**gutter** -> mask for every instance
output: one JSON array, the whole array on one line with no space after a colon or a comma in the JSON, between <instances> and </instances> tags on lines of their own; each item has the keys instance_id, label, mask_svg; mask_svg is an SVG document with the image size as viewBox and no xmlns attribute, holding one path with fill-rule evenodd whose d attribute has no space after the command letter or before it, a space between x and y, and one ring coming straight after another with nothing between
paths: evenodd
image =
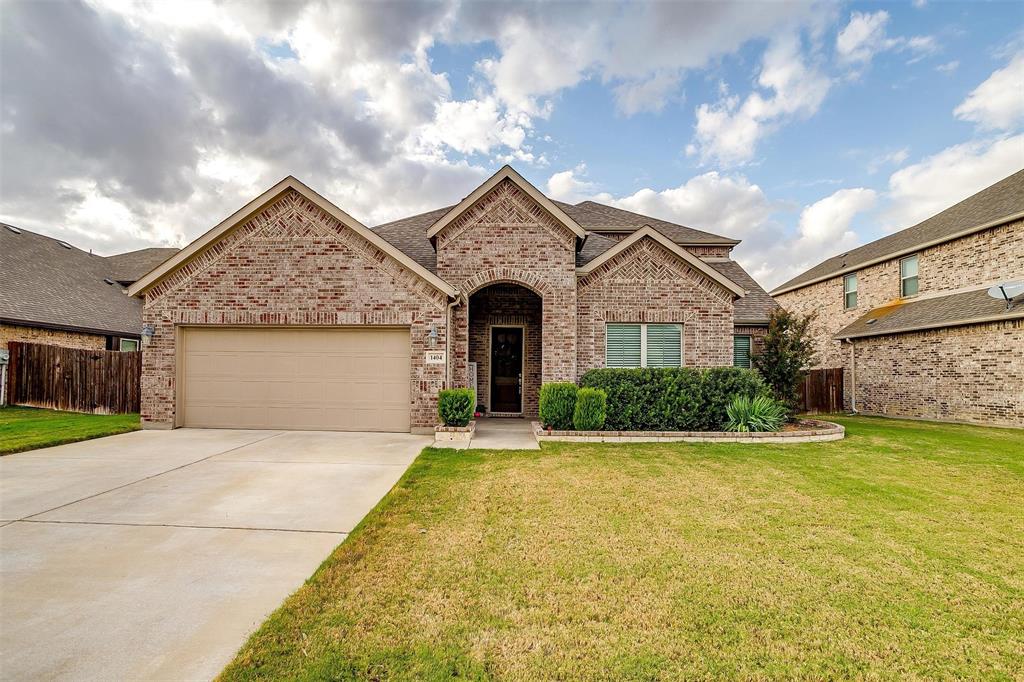
<instances>
[{"instance_id":1,"label":"gutter","mask_svg":"<svg viewBox=\"0 0 1024 682\"><path fill-rule=\"evenodd\" d=\"M446 328L445 332L446 340L446 350L445 361L446 367L445 388L452 388L452 373L452 358L451 354L452 344L452 316L454 308L462 302L463 297L460 293L456 292L456 296L446 305Z\"/></svg>"},{"instance_id":2,"label":"gutter","mask_svg":"<svg viewBox=\"0 0 1024 682\"><path fill-rule=\"evenodd\" d=\"M993 315L977 318L967 318L930 324L867 332L857 334L841 335L841 332L833 336L833 340L846 341L851 339L890 335L960 326L966 326L991 322L1008 321L1024 318L1024 307L1022 309L1011 314Z\"/></svg>"},{"instance_id":3,"label":"gutter","mask_svg":"<svg viewBox=\"0 0 1024 682\"><path fill-rule=\"evenodd\" d=\"M856 366L855 343L852 339L847 339L846 342L850 344L851 356L851 412L854 414L858 414L856 398Z\"/></svg>"},{"instance_id":4,"label":"gutter","mask_svg":"<svg viewBox=\"0 0 1024 682\"><path fill-rule=\"evenodd\" d=\"M0 318L0 324L5 324L15 326L73 332L104 336L116 336L125 338L140 339L141 335L137 332L131 332L65 325L35 321L15 319L11 318Z\"/></svg>"},{"instance_id":5,"label":"gutter","mask_svg":"<svg viewBox=\"0 0 1024 682\"><path fill-rule=\"evenodd\" d=\"M1024 218L1024 210L1017 213L966 229L947 236L931 240L853 265L829 273L804 282L785 287L780 287L768 293L773 296L784 294L871 266L951 241Z\"/></svg>"}]
</instances>

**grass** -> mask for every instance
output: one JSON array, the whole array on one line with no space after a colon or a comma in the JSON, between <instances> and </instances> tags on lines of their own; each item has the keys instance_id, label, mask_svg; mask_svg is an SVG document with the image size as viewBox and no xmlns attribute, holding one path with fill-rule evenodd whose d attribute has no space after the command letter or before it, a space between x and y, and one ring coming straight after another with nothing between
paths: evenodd
<instances>
[{"instance_id":1,"label":"grass","mask_svg":"<svg viewBox=\"0 0 1024 682\"><path fill-rule=\"evenodd\" d=\"M47 447L84 440L133 431L140 428L139 414L102 415L77 413L26 407L0 407L0 455Z\"/></svg>"},{"instance_id":2,"label":"grass","mask_svg":"<svg viewBox=\"0 0 1024 682\"><path fill-rule=\"evenodd\" d=\"M914 678L1021 679L1024 664L1024 431L864 418L836 418L848 427L847 440L828 443L756 446L733 444L550 444L540 452L425 450L394 489L296 594L263 624L221 676L225 679L505 679Z\"/></svg>"}]
</instances>

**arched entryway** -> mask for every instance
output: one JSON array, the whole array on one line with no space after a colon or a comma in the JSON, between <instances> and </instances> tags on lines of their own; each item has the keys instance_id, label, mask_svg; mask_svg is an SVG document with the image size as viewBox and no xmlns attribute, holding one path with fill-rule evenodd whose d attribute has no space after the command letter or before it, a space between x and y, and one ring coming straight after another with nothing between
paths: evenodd
<instances>
[{"instance_id":1,"label":"arched entryway","mask_svg":"<svg viewBox=\"0 0 1024 682\"><path fill-rule=\"evenodd\" d=\"M543 363L542 338L543 299L539 295L525 286L510 282L499 282L480 288L469 297L468 361L468 382L472 387L474 366L476 374L475 385L478 403L487 414L533 417L537 415Z\"/></svg>"}]
</instances>

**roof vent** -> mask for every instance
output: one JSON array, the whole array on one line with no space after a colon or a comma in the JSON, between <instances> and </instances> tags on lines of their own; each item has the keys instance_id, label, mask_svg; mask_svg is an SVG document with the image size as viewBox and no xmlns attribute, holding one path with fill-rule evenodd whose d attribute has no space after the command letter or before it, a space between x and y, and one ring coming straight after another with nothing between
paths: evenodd
<instances>
[{"instance_id":1,"label":"roof vent","mask_svg":"<svg viewBox=\"0 0 1024 682\"><path fill-rule=\"evenodd\" d=\"M62 241L58 241L57 243L64 248L71 250L73 247L67 243Z\"/></svg>"},{"instance_id":2,"label":"roof vent","mask_svg":"<svg viewBox=\"0 0 1024 682\"><path fill-rule=\"evenodd\" d=\"M872 325L876 323L877 322L877 318L873 318L868 320L864 323L867 325Z\"/></svg>"},{"instance_id":3,"label":"roof vent","mask_svg":"<svg viewBox=\"0 0 1024 682\"><path fill-rule=\"evenodd\" d=\"M15 234L22 234L21 230L11 225L9 225L5 224L5 227L10 231Z\"/></svg>"},{"instance_id":4,"label":"roof vent","mask_svg":"<svg viewBox=\"0 0 1024 682\"><path fill-rule=\"evenodd\" d=\"M109 285L114 285L115 283L112 279L108 278L104 278L104 282L108 284Z\"/></svg>"}]
</instances>

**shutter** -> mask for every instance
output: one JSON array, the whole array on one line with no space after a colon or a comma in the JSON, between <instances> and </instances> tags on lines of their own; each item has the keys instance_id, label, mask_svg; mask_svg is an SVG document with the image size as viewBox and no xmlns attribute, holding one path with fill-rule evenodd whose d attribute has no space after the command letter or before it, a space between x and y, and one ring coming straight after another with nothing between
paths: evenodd
<instances>
[{"instance_id":1,"label":"shutter","mask_svg":"<svg viewBox=\"0 0 1024 682\"><path fill-rule=\"evenodd\" d=\"M681 367L681 326L677 324L648 324L647 329L647 367Z\"/></svg>"},{"instance_id":2,"label":"shutter","mask_svg":"<svg viewBox=\"0 0 1024 682\"><path fill-rule=\"evenodd\" d=\"M606 328L606 367L612 368L641 367L641 327L637 324L608 324Z\"/></svg>"},{"instance_id":3,"label":"shutter","mask_svg":"<svg viewBox=\"0 0 1024 682\"><path fill-rule=\"evenodd\" d=\"M738 367L749 368L751 365L750 360L751 336L734 336L734 366Z\"/></svg>"}]
</instances>

